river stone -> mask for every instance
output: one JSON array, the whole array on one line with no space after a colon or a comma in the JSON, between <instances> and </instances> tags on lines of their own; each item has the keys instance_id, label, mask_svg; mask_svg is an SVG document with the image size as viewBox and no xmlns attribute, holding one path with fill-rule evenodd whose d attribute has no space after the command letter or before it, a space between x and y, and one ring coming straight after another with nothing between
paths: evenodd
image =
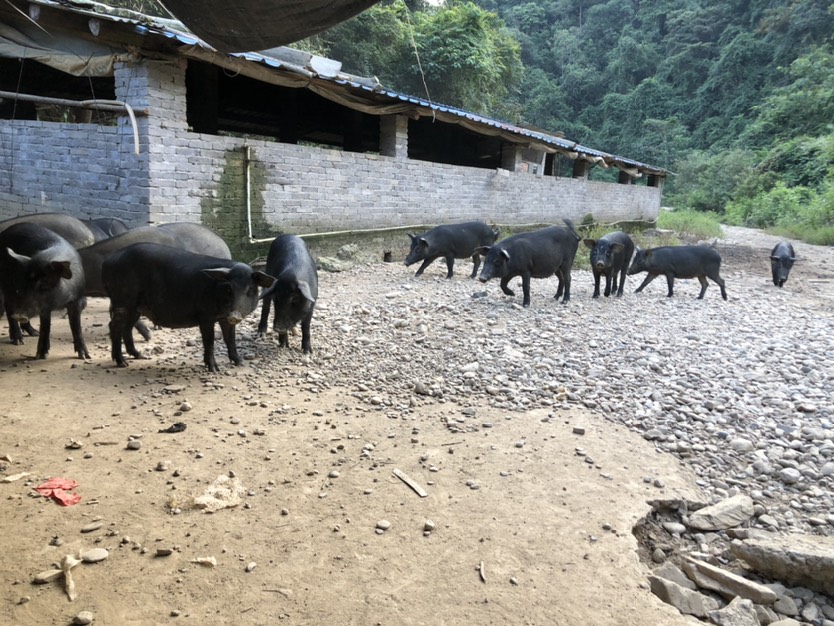
<instances>
[{"instance_id":1,"label":"river stone","mask_svg":"<svg viewBox=\"0 0 834 626\"><path fill-rule=\"evenodd\" d=\"M662 526L665 530L671 534L676 535L681 535L686 532L686 528L683 524L676 522L666 521L668 522L662 522Z\"/></svg>"},{"instance_id":2,"label":"river stone","mask_svg":"<svg viewBox=\"0 0 834 626\"><path fill-rule=\"evenodd\" d=\"M104 548L95 548L82 552L79 557L86 563L94 563L99 562L105 559L109 556L108 550Z\"/></svg>"},{"instance_id":3,"label":"river stone","mask_svg":"<svg viewBox=\"0 0 834 626\"><path fill-rule=\"evenodd\" d=\"M784 483L789 484L793 484L798 483L802 476L800 471L794 468L787 467L779 470L779 477Z\"/></svg>"},{"instance_id":4,"label":"river stone","mask_svg":"<svg viewBox=\"0 0 834 626\"><path fill-rule=\"evenodd\" d=\"M686 576L680 568L670 561L667 561L652 570L652 575L660 577L675 583L690 590L697 590L695 583Z\"/></svg>"},{"instance_id":5,"label":"river stone","mask_svg":"<svg viewBox=\"0 0 834 626\"><path fill-rule=\"evenodd\" d=\"M33 582L36 584L43 584L54 580L59 577L63 574L63 570L46 570L39 573L34 577Z\"/></svg>"},{"instance_id":6,"label":"river stone","mask_svg":"<svg viewBox=\"0 0 834 626\"><path fill-rule=\"evenodd\" d=\"M703 531L710 531L723 530L737 526L749 520L754 514L754 503L750 496L743 494L738 494L713 505L708 506L696 511L689 516L688 525L693 528Z\"/></svg>"},{"instance_id":7,"label":"river stone","mask_svg":"<svg viewBox=\"0 0 834 626\"><path fill-rule=\"evenodd\" d=\"M773 591L765 586L702 561L697 560L687 556L682 563L682 569L699 587L715 591L727 599L738 597L749 599L756 603L765 605L772 604L778 599L778 595Z\"/></svg>"},{"instance_id":8,"label":"river stone","mask_svg":"<svg viewBox=\"0 0 834 626\"><path fill-rule=\"evenodd\" d=\"M768 536L755 536L743 541L735 539L731 544L730 549L732 554L748 563L753 570L791 586L801 586L825 594L830 594L834 586L834 538L793 533Z\"/></svg>"},{"instance_id":9,"label":"river stone","mask_svg":"<svg viewBox=\"0 0 834 626\"><path fill-rule=\"evenodd\" d=\"M757 615L753 602L748 599L736 597L724 608L709 612L709 621L718 626L760 626L760 622Z\"/></svg>"},{"instance_id":10,"label":"river stone","mask_svg":"<svg viewBox=\"0 0 834 626\"><path fill-rule=\"evenodd\" d=\"M669 580L650 574L649 580L652 593L664 602L676 608L680 613L690 615L700 618L706 618L709 612L719 608L718 601L695 591L683 587Z\"/></svg>"},{"instance_id":11,"label":"river stone","mask_svg":"<svg viewBox=\"0 0 834 626\"><path fill-rule=\"evenodd\" d=\"M87 611L80 611L73 619L73 624L84 626L92 623L94 618L93 612Z\"/></svg>"}]
</instances>

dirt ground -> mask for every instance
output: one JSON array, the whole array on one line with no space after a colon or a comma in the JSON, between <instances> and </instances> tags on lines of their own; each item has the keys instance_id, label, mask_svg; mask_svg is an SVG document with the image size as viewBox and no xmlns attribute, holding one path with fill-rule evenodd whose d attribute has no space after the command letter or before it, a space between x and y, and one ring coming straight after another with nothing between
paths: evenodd
<instances>
[{"instance_id":1,"label":"dirt ground","mask_svg":"<svg viewBox=\"0 0 834 626\"><path fill-rule=\"evenodd\" d=\"M96 624L428 624L667 625L697 623L658 601L649 591L632 529L649 510L648 500L700 497L692 475L677 458L660 454L639 435L579 408L509 413L482 405L473 407L482 429L454 434L445 425L461 408L441 402L419 403L405 420L359 398L363 372L328 383L328 362L302 356L296 341L268 367L261 356L213 375L202 369L197 331L157 330L149 359L118 370L109 359L107 301L94 298L82 319L92 359L75 359L65 319L54 319L52 349L47 360L33 361L35 339L20 347L0 342L0 477L29 473L14 482L1 482L0 545L0 623L69 625L80 611L92 611ZM78 598L70 602L60 579L39 586L31 583L36 574L94 546L106 548L110 555L99 563L82 563L72 570ZM240 503L209 513L195 503L220 476L241 487ZM64 507L32 490L54 476L78 481L79 504ZM343 281L369 280L396 281L413 271L394 263L376 274L321 274L320 294ZM255 314L244 323L239 344L252 340ZM394 474L398 469L426 492L423 498ZM160 432L178 421L187 425L181 433ZM185 355L172 347L197 340ZM126 447L131 436L142 443L138 451ZM213 556L215 567L194 561ZM220 344L217 363L226 359ZM100 520L100 529L84 528Z\"/></svg>"}]
</instances>

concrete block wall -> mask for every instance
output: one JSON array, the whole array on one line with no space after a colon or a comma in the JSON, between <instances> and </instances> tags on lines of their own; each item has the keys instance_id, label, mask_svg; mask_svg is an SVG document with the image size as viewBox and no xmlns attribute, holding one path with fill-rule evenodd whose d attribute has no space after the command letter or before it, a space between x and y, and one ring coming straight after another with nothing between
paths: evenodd
<instances>
[{"instance_id":1,"label":"concrete block wall","mask_svg":"<svg viewBox=\"0 0 834 626\"><path fill-rule=\"evenodd\" d=\"M36 211L61 210L83 217L114 215L135 225L179 221L200 221L215 228L232 243L248 238L245 146L251 158L248 176L253 237L268 237L277 232L309 233L431 224L477 219L504 224L555 224L565 217L580 221L589 213L602 223L656 219L660 205L660 189L643 185L627 185L449 165L402 159L402 149L388 148L398 156L353 153L300 145L192 133L186 123L185 64L144 60L137 63L120 63L116 69L116 95L138 109L148 108L148 116L139 118L142 155L133 156L131 132L123 117L116 127L81 124L0 121L0 218ZM397 130L405 124L383 118L381 123ZM405 137L396 140L406 146Z\"/></svg>"},{"instance_id":2,"label":"concrete block wall","mask_svg":"<svg viewBox=\"0 0 834 626\"><path fill-rule=\"evenodd\" d=\"M146 172L148 156L136 156L133 152L133 137L129 125L114 126L13 120L0 120L0 219L36 212L62 212L86 219L104 216L117 217L135 225L146 224L149 187Z\"/></svg>"}]
</instances>

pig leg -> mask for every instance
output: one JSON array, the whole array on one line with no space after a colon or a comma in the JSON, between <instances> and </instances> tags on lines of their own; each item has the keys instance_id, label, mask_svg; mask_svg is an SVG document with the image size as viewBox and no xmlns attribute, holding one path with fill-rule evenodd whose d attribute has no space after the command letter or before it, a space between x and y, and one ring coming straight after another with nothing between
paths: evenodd
<instances>
[{"instance_id":1,"label":"pig leg","mask_svg":"<svg viewBox=\"0 0 834 626\"><path fill-rule=\"evenodd\" d=\"M509 296L513 296L515 295L514 291L509 288L508 284L512 277L503 277L500 282L500 288L502 289L503 293Z\"/></svg>"},{"instance_id":2,"label":"pig leg","mask_svg":"<svg viewBox=\"0 0 834 626\"><path fill-rule=\"evenodd\" d=\"M272 298L270 295L265 298L263 298L261 315L257 330L257 337L263 337L266 333Z\"/></svg>"},{"instance_id":3,"label":"pig leg","mask_svg":"<svg viewBox=\"0 0 834 626\"><path fill-rule=\"evenodd\" d=\"M474 279L477 275L481 262L480 253L479 255L477 252L472 255L473 269L469 279Z\"/></svg>"},{"instance_id":4,"label":"pig leg","mask_svg":"<svg viewBox=\"0 0 834 626\"><path fill-rule=\"evenodd\" d=\"M416 273L415 276L419 276L423 274L424 270L437 258L437 256L433 256L425 259Z\"/></svg>"},{"instance_id":5,"label":"pig leg","mask_svg":"<svg viewBox=\"0 0 834 626\"><path fill-rule=\"evenodd\" d=\"M219 370L214 357L214 320L207 322L202 322L199 324L204 350L204 363L210 372L217 372ZM223 333L224 342L226 339L226 332L223 325L229 326L228 322L221 321L221 330ZM232 351L229 347L229 355L232 360Z\"/></svg>"},{"instance_id":6,"label":"pig leg","mask_svg":"<svg viewBox=\"0 0 834 626\"><path fill-rule=\"evenodd\" d=\"M29 320L20 324L20 328L24 331L30 336L38 336L38 331L34 329Z\"/></svg>"},{"instance_id":7,"label":"pig leg","mask_svg":"<svg viewBox=\"0 0 834 626\"><path fill-rule=\"evenodd\" d=\"M40 334L37 347L36 355L36 359L44 359L47 357L50 347L51 316L51 312L47 311L46 313L41 313L40 318Z\"/></svg>"},{"instance_id":8,"label":"pig leg","mask_svg":"<svg viewBox=\"0 0 834 626\"><path fill-rule=\"evenodd\" d=\"M227 348L230 361L236 365L241 365L242 361L237 352L235 332L235 325L232 324L225 320L219 320L222 336ZM213 323L212 325L211 333L213 338ZM212 357L213 355L213 348L212 350Z\"/></svg>"},{"instance_id":9,"label":"pig leg","mask_svg":"<svg viewBox=\"0 0 834 626\"><path fill-rule=\"evenodd\" d=\"M86 303L83 298L67 305L67 315L70 326L75 351L81 359L90 359L90 355L84 342L81 325L81 313Z\"/></svg>"},{"instance_id":10,"label":"pig leg","mask_svg":"<svg viewBox=\"0 0 834 626\"><path fill-rule=\"evenodd\" d=\"M600 297L600 290L601 274L595 269L593 273L594 277L594 282L595 286L594 291L592 298L596 299Z\"/></svg>"},{"instance_id":11,"label":"pig leg","mask_svg":"<svg viewBox=\"0 0 834 626\"><path fill-rule=\"evenodd\" d=\"M122 331L122 338L125 346L125 350L135 359L143 359L145 358L137 349L134 342L132 332L138 321L140 316L138 310L133 310L127 318L126 316Z\"/></svg>"},{"instance_id":12,"label":"pig leg","mask_svg":"<svg viewBox=\"0 0 834 626\"><path fill-rule=\"evenodd\" d=\"M529 307L530 303L530 285L531 275L528 273L522 274L523 305L525 307Z\"/></svg>"},{"instance_id":13,"label":"pig leg","mask_svg":"<svg viewBox=\"0 0 834 626\"><path fill-rule=\"evenodd\" d=\"M447 274L446 278L451 279L453 275L453 268L455 259L453 254L447 254L445 257L447 268Z\"/></svg>"},{"instance_id":14,"label":"pig leg","mask_svg":"<svg viewBox=\"0 0 834 626\"><path fill-rule=\"evenodd\" d=\"M671 273L667 273L666 275L668 291L667 296L671 298L673 295L674 275Z\"/></svg>"},{"instance_id":15,"label":"pig leg","mask_svg":"<svg viewBox=\"0 0 834 626\"><path fill-rule=\"evenodd\" d=\"M698 299L703 299L708 286L708 282L705 275L700 275L697 277L701 285L701 290Z\"/></svg>"},{"instance_id":16,"label":"pig leg","mask_svg":"<svg viewBox=\"0 0 834 626\"><path fill-rule=\"evenodd\" d=\"M558 284L556 293L554 297L555 299L559 299L563 294L565 285L564 284L564 273L560 268L555 274L558 280Z\"/></svg>"},{"instance_id":17,"label":"pig leg","mask_svg":"<svg viewBox=\"0 0 834 626\"><path fill-rule=\"evenodd\" d=\"M142 336L145 341L150 341L152 334L150 330L145 323L141 321L137 321L134 325L134 327L138 333Z\"/></svg>"},{"instance_id":18,"label":"pig leg","mask_svg":"<svg viewBox=\"0 0 834 626\"><path fill-rule=\"evenodd\" d=\"M722 297L726 302L727 297L724 280L720 276L716 271L715 276L709 276L715 283L719 285L721 292Z\"/></svg>"},{"instance_id":19,"label":"pig leg","mask_svg":"<svg viewBox=\"0 0 834 626\"><path fill-rule=\"evenodd\" d=\"M609 297L612 292L612 273L609 271L606 275L606 284L604 294L605 297ZM613 279L613 289L615 292L617 288L616 281L616 275Z\"/></svg>"},{"instance_id":20,"label":"pig leg","mask_svg":"<svg viewBox=\"0 0 834 626\"><path fill-rule=\"evenodd\" d=\"M23 345L23 336L20 323L14 319L7 313L7 318L9 326L9 330L10 340L13 345Z\"/></svg>"},{"instance_id":21,"label":"pig leg","mask_svg":"<svg viewBox=\"0 0 834 626\"><path fill-rule=\"evenodd\" d=\"M627 269L625 265L620 273L619 280L619 287L617 287L615 279L615 284L612 289L617 291L617 297L622 297L623 295L624 288L626 277ZM614 274L616 280L616 271Z\"/></svg>"},{"instance_id":22,"label":"pig leg","mask_svg":"<svg viewBox=\"0 0 834 626\"><path fill-rule=\"evenodd\" d=\"M635 291L635 293L639 293L651 282L659 275L657 274L648 273L646 277L642 283Z\"/></svg>"},{"instance_id":23,"label":"pig leg","mask_svg":"<svg viewBox=\"0 0 834 626\"><path fill-rule=\"evenodd\" d=\"M135 358L142 358L141 354L136 350L132 337L132 330L133 324L139 319L139 314L137 310L130 311L126 308L118 307L111 307L111 320L109 324L110 337L111 341L111 357L118 367L127 367L128 364L124 357L122 350L122 343L124 343L125 348L128 353Z\"/></svg>"},{"instance_id":24,"label":"pig leg","mask_svg":"<svg viewBox=\"0 0 834 626\"><path fill-rule=\"evenodd\" d=\"M289 344L288 333L287 331L281 331L279 334L279 347L285 348L289 348Z\"/></svg>"},{"instance_id":25,"label":"pig leg","mask_svg":"<svg viewBox=\"0 0 834 626\"><path fill-rule=\"evenodd\" d=\"M563 271L561 272L564 285L564 295L562 301L563 304L566 304L570 299L571 275L570 271Z\"/></svg>"},{"instance_id":26,"label":"pig leg","mask_svg":"<svg viewBox=\"0 0 834 626\"><path fill-rule=\"evenodd\" d=\"M310 330L311 318L313 316L309 316L302 320L301 324L302 336L302 347L303 353L308 354L312 353L311 342Z\"/></svg>"}]
</instances>

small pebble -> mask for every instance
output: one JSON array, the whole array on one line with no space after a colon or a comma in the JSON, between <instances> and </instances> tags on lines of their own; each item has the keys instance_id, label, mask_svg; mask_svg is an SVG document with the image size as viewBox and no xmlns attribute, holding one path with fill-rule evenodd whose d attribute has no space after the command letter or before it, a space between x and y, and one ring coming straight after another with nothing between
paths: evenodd
<instances>
[{"instance_id":1,"label":"small pebble","mask_svg":"<svg viewBox=\"0 0 834 626\"><path fill-rule=\"evenodd\" d=\"M82 625L88 625L92 623L94 618L93 613L89 611L80 611L73 619L73 624Z\"/></svg>"},{"instance_id":2,"label":"small pebble","mask_svg":"<svg viewBox=\"0 0 834 626\"><path fill-rule=\"evenodd\" d=\"M99 529L103 526L103 521L96 521L91 523L90 523L81 528L81 533L87 533L92 532Z\"/></svg>"},{"instance_id":3,"label":"small pebble","mask_svg":"<svg viewBox=\"0 0 834 626\"><path fill-rule=\"evenodd\" d=\"M257 563L253 561L251 562L250 562L246 565L245 570L247 573L251 572L257 567Z\"/></svg>"},{"instance_id":4,"label":"small pebble","mask_svg":"<svg viewBox=\"0 0 834 626\"><path fill-rule=\"evenodd\" d=\"M103 548L94 548L81 553L80 557L84 562L89 563L94 563L102 561L108 557L109 553L107 549Z\"/></svg>"}]
</instances>

